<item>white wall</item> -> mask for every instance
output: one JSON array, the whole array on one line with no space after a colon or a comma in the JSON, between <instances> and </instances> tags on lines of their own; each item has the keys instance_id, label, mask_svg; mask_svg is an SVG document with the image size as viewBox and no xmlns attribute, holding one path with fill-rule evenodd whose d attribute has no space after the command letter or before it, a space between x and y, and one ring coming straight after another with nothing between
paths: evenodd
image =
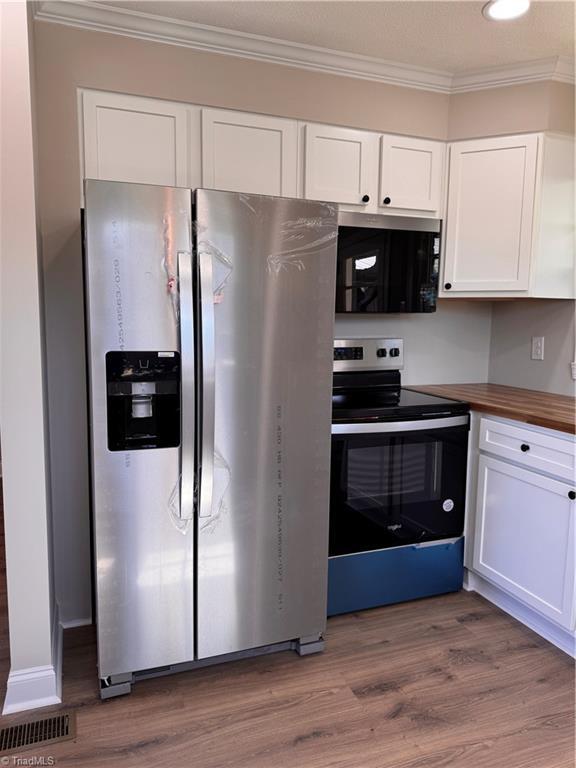
<instances>
[{"instance_id":1,"label":"white wall","mask_svg":"<svg viewBox=\"0 0 576 768\"><path fill-rule=\"evenodd\" d=\"M60 702L59 687L57 614L54 603L50 539L49 470L41 286L36 216L33 126L27 9L24 2L0 3L0 89L1 97L0 140L1 178L0 283L0 336L2 364L0 375L0 432L2 447L4 515L11 664L4 713Z\"/></svg>"},{"instance_id":2,"label":"white wall","mask_svg":"<svg viewBox=\"0 0 576 768\"><path fill-rule=\"evenodd\" d=\"M446 383L482 383L488 380L490 352L491 316L492 303L488 302L475 302L453 299L439 300L436 313L416 315L380 315L371 317L336 315L336 336L397 336L403 338L405 343L405 363L401 381L406 385Z\"/></svg>"},{"instance_id":3,"label":"white wall","mask_svg":"<svg viewBox=\"0 0 576 768\"><path fill-rule=\"evenodd\" d=\"M566 300L522 300L517 301L494 303L491 339L489 380L493 383L574 396L576 384L571 378L570 364L575 358L575 302ZM531 336L545 336L544 361L531 360Z\"/></svg>"}]
</instances>

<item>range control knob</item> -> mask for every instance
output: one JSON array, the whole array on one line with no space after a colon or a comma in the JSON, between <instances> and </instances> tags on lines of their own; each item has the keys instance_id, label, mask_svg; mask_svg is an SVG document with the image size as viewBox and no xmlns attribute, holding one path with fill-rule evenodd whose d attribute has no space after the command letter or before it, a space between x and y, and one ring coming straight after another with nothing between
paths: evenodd
<instances>
[{"instance_id":1,"label":"range control knob","mask_svg":"<svg viewBox=\"0 0 576 768\"><path fill-rule=\"evenodd\" d=\"M387 349L385 348L379 348L377 351L377 357L379 358L383 358L387 357Z\"/></svg>"},{"instance_id":2,"label":"range control knob","mask_svg":"<svg viewBox=\"0 0 576 768\"><path fill-rule=\"evenodd\" d=\"M400 349L398 348L391 348L389 353L390 355L390 357L399 357L400 355Z\"/></svg>"}]
</instances>

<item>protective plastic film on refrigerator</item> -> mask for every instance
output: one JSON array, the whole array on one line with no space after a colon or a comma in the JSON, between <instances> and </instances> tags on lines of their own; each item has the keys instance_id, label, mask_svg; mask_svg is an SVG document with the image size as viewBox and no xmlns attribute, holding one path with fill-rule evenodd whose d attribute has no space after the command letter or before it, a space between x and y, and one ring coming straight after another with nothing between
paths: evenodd
<instances>
[{"instance_id":1,"label":"protective plastic film on refrigerator","mask_svg":"<svg viewBox=\"0 0 576 768\"><path fill-rule=\"evenodd\" d=\"M326 612L332 353L337 225L337 208L324 203L204 190L191 190L88 180L86 184L85 261L92 469L92 500L97 608L99 673L103 697L128 692L135 678L263 651L291 646L303 653L321 650Z\"/></svg>"}]
</instances>

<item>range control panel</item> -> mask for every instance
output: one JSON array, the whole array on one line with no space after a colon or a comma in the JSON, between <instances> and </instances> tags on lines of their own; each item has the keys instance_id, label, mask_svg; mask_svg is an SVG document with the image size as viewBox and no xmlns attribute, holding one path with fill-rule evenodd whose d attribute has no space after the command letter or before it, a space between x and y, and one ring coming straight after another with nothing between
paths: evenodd
<instances>
[{"instance_id":1,"label":"range control panel","mask_svg":"<svg viewBox=\"0 0 576 768\"><path fill-rule=\"evenodd\" d=\"M362 370L399 370L403 368L403 340L398 338L380 338L352 339L338 339L334 341L333 370L336 372Z\"/></svg>"}]
</instances>

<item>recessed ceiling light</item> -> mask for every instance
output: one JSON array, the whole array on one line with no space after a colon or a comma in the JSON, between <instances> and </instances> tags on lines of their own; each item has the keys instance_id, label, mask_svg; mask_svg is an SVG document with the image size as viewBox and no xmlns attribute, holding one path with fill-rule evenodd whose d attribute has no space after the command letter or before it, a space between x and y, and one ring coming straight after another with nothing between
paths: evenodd
<instances>
[{"instance_id":1,"label":"recessed ceiling light","mask_svg":"<svg viewBox=\"0 0 576 768\"><path fill-rule=\"evenodd\" d=\"M530 6L530 0L492 0L483 7L482 12L485 17L490 20L499 21L509 20L517 18L525 14L528 10Z\"/></svg>"}]
</instances>

